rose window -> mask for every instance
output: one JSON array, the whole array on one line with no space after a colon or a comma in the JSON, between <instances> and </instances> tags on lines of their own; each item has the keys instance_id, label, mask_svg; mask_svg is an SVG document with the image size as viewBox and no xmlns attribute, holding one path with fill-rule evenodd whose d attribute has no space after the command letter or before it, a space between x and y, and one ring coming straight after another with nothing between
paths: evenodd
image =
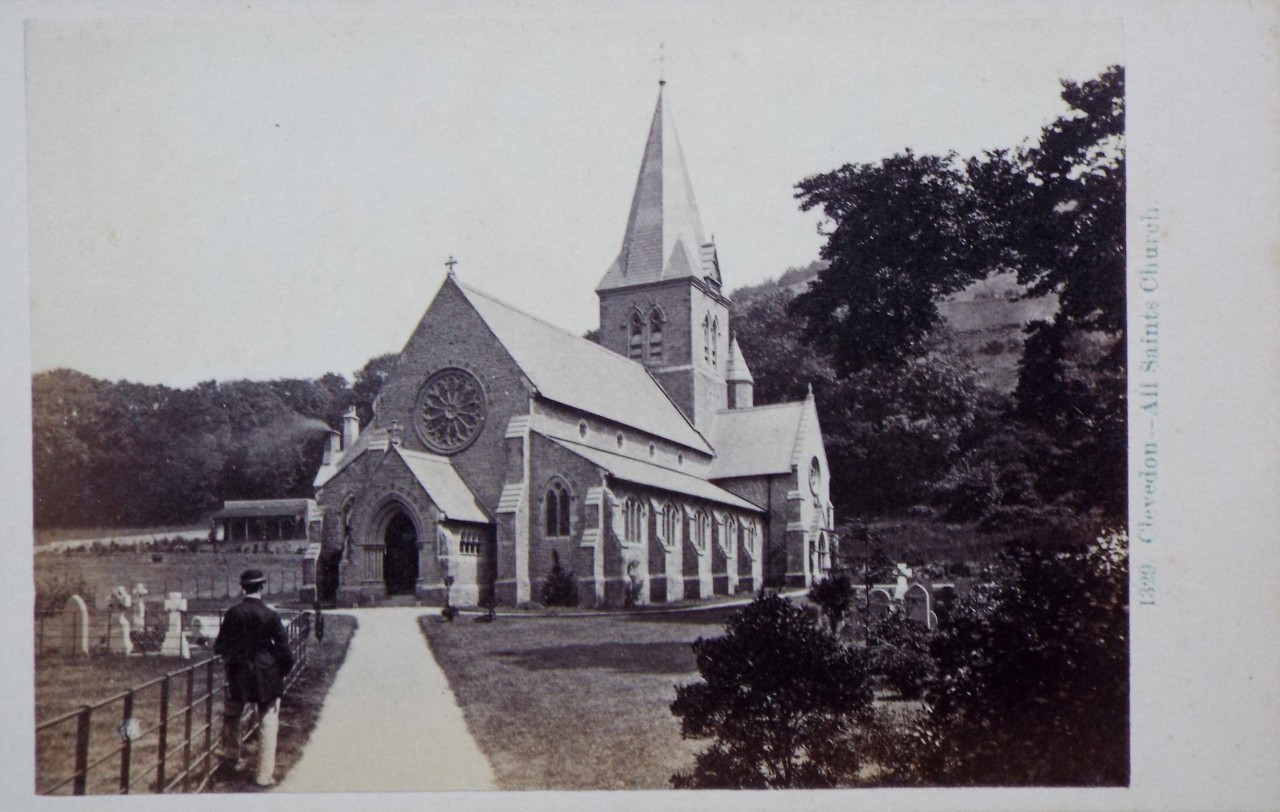
<instances>
[{"instance_id":1,"label":"rose window","mask_svg":"<svg viewBox=\"0 0 1280 812\"><path fill-rule=\"evenodd\" d=\"M439 371L430 377L419 393L416 412L416 426L420 437L429 448L439 453L450 454L463 450L475 440L484 424L486 412L486 399L479 381L470 373L461 369L452 368Z\"/></svg>"}]
</instances>

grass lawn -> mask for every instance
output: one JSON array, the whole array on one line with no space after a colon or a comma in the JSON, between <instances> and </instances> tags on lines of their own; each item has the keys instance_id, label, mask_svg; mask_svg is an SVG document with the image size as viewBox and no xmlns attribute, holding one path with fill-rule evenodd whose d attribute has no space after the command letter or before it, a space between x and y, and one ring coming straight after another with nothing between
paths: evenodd
<instances>
[{"instance_id":1,"label":"grass lawn","mask_svg":"<svg viewBox=\"0 0 1280 812\"><path fill-rule=\"evenodd\" d=\"M499 789L664 789L673 773L692 767L694 755L708 743L681 740L678 720L669 711L676 685L698 679L690 643L698 637L722 635L724 620L738 608L728 608L665 614L607 615L579 618L499 618L493 623L477 623L467 616L446 624L436 615L420 618L421 627L459 702L471 731L492 764Z\"/></svg>"},{"instance_id":2,"label":"grass lawn","mask_svg":"<svg viewBox=\"0 0 1280 812\"><path fill-rule=\"evenodd\" d=\"M151 656L127 658L104 655L78 659L52 654L37 658L35 670L35 710L37 723L76 709L81 704L98 702L120 692L201 661ZM318 717L321 704L345 655L357 621L351 617L326 616L326 638L320 645L312 639L308 663L283 701L277 759L281 775L296 763ZM36 735L36 789L46 787L72 773L76 726L74 721ZM115 702L92 715L89 759L91 763L120 745L115 729L122 720L123 704ZM155 732L135 742L131 763L134 793L149 792L157 755ZM120 758L114 756L90 771L86 790L91 794L118 792ZM159 719L160 690L158 684L137 693L132 715L146 731ZM186 676L173 679L171 694L170 748L175 747L182 734L181 708L185 697ZM242 779L215 782L214 791L239 791L245 787ZM197 698L204 693L205 669L197 670L193 693ZM192 724L197 729L205 720L204 705L199 702ZM214 687L222 684L221 666L214 666ZM214 701L214 720L221 723L219 700ZM198 735L195 749L202 749L204 736Z\"/></svg>"}]
</instances>

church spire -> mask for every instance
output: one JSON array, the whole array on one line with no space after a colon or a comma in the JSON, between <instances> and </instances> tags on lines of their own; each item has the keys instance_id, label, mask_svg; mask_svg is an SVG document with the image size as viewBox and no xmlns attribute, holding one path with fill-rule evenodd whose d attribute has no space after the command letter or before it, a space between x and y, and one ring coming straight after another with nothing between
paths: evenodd
<instances>
[{"instance_id":1,"label":"church spire","mask_svg":"<svg viewBox=\"0 0 1280 812\"><path fill-rule=\"evenodd\" d=\"M668 107L664 104L665 80L660 82L659 95L651 123L620 253L597 287L601 291L681 277L708 277L718 286L720 279L713 249L708 250L685 163Z\"/></svg>"}]
</instances>

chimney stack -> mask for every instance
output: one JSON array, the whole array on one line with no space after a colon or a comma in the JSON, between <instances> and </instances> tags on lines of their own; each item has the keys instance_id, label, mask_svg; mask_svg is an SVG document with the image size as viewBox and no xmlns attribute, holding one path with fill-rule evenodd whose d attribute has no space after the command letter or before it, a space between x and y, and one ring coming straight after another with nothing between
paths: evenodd
<instances>
[{"instance_id":1,"label":"chimney stack","mask_svg":"<svg viewBox=\"0 0 1280 812\"><path fill-rule=\"evenodd\" d=\"M342 448L349 449L353 446L360 433L360 423L355 405L351 405L343 417Z\"/></svg>"}]
</instances>

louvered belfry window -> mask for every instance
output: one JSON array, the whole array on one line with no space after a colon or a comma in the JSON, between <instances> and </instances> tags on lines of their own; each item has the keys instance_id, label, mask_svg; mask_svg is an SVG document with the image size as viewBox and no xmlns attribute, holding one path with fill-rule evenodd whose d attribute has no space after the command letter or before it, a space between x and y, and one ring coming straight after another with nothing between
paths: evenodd
<instances>
[{"instance_id":1,"label":"louvered belfry window","mask_svg":"<svg viewBox=\"0 0 1280 812\"><path fill-rule=\"evenodd\" d=\"M649 332L648 355L650 360L658 361L662 359L663 345L663 320L662 313L656 309L650 314L649 323Z\"/></svg>"},{"instance_id":2,"label":"louvered belfry window","mask_svg":"<svg viewBox=\"0 0 1280 812\"><path fill-rule=\"evenodd\" d=\"M644 356L644 330L645 326L643 317L637 312L633 312L630 323L629 340L629 357L634 360L642 360Z\"/></svg>"}]
</instances>

